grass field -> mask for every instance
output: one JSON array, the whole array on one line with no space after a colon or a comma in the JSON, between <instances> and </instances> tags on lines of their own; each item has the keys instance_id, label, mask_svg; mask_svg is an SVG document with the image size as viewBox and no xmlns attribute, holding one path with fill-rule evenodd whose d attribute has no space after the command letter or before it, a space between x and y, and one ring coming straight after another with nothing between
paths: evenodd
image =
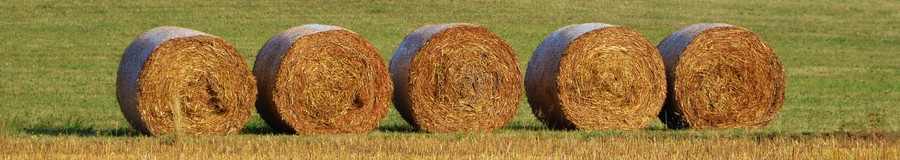
<instances>
[{"instance_id":1,"label":"grass field","mask_svg":"<svg viewBox=\"0 0 900 160\"><path fill-rule=\"evenodd\" d=\"M137 158L257 157L268 158L307 156L330 158L383 156L449 158L460 156L480 158L579 157L638 158L736 158L745 159L795 157L836 159L859 158L900 158L900 53L900 2L892 1L625 1L519 1L458 1L402 2L362 1L328 2L263 1L259 2L171 1L4 1L0 7L0 117L0 158L69 158L100 157ZM745 27L757 33L771 45L784 65L788 80L785 105L776 119L765 128L753 131L733 130L709 131L667 130L658 121L642 132L606 131L599 132L546 130L533 116L524 98L518 114L506 128L492 133L474 133L432 134L416 132L393 110L375 132L361 135L320 136L271 134L271 129L255 114L241 135L222 137L137 137L121 114L115 98L115 80L118 63L126 46L143 31L159 26L183 26L219 36L236 46L251 65L258 50L268 38L290 27L311 23L341 26L359 33L373 43L386 63L407 33L423 25L467 21L487 27L508 41L516 50L523 69L538 44L555 29L571 24L597 22L628 26L642 33L653 43L657 43L670 33L694 23L719 22Z\"/></svg>"}]
</instances>

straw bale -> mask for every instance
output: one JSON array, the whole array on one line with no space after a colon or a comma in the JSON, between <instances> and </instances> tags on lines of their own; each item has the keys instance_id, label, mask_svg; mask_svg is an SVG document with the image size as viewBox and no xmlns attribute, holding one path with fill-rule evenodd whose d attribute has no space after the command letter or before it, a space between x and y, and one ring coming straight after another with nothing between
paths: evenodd
<instances>
[{"instance_id":1,"label":"straw bale","mask_svg":"<svg viewBox=\"0 0 900 160\"><path fill-rule=\"evenodd\" d=\"M370 131L380 123L387 113L393 89L386 66L373 46L361 36L349 30L340 27L314 24L310 24L292 28L272 37L259 52L253 71L259 82L259 99L256 107L262 118L272 127L281 131L308 134L329 134L362 133Z\"/></svg>"},{"instance_id":2,"label":"straw bale","mask_svg":"<svg viewBox=\"0 0 900 160\"><path fill-rule=\"evenodd\" d=\"M600 130L609 129L633 130L646 128L656 117L665 99L665 72L662 60L657 50L644 36L630 28L598 23L587 23L560 28L545 39L536 50L528 65L525 83L528 100L536 117L550 128L561 129Z\"/></svg>"},{"instance_id":3,"label":"straw bale","mask_svg":"<svg viewBox=\"0 0 900 160\"><path fill-rule=\"evenodd\" d=\"M160 27L146 31L128 46L122 57L117 76L117 97L122 111L129 123L137 130L143 133L153 135L165 135L175 133L182 133L186 135L221 135L238 133L242 129L252 113L253 102L256 98L256 85L246 62L233 46L220 38L201 32L179 27Z\"/></svg>"},{"instance_id":4,"label":"straw bale","mask_svg":"<svg viewBox=\"0 0 900 160\"><path fill-rule=\"evenodd\" d=\"M777 55L763 39L747 29L726 24L697 24L678 31L665 38L657 47L666 65L668 85L667 100L658 117L671 128L722 129L733 128L756 129L763 127L776 117L785 100L785 77L782 65L779 61Z\"/></svg>"},{"instance_id":5,"label":"straw bale","mask_svg":"<svg viewBox=\"0 0 900 160\"><path fill-rule=\"evenodd\" d=\"M506 125L515 114L521 98L523 77L519 69L515 51L501 38L485 28L470 24L455 23L453 24L433 25L420 28L407 35L391 59L390 70L395 85L394 102L397 109L407 122L420 129L430 132L446 132L491 131Z\"/></svg>"}]
</instances>

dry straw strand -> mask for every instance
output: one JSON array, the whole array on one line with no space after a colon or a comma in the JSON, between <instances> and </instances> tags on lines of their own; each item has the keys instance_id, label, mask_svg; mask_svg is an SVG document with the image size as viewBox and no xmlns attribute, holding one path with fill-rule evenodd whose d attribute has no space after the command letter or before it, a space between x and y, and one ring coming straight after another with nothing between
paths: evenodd
<instances>
[{"instance_id":1,"label":"dry straw strand","mask_svg":"<svg viewBox=\"0 0 900 160\"><path fill-rule=\"evenodd\" d=\"M506 125L517 111L522 91L522 75L519 69L515 51L501 38L487 29L476 25L460 23L425 26L408 34L391 59L390 70L395 85L394 102L397 109L406 121L419 129L430 132L448 132L491 131Z\"/></svg>"},{"instance_id":2,"label":"dry straw strand","mask_svg":"<svg viewBox=\"0 0 900 160\"><path fill-rule=\"evenodd\" d=\"M386 66L373 46L361 36L349 30L340 27L316 24L309 24L288 29L273 37L260 49L253 71L259 82L259 99L256 106L262 118L271 126L279 131L307 134L328 134L361 133L372 131L382 120L388 111L393 87Z\"/></svg>"},{"instance_id":3,"label":"dry straw strand","mask_svg":"<svg viewBox=\"0 0 900 160\"><path fill-rule=\"evenodd\" d=\"M665 62L668 82L667 100L658 117L671 128L722 129L734 128L755 129L763 127L775 118L784 103L785 77L782 65L775 53L766 42L754 33L746 29L726 24L696 24L675 32L664 39L657 47Z\"/></svg>"},{"instance_id":4,"label":"dry straw strand","mask_svg":"<svg viewBox=\"0 0 900 160\"><path fill-rule=\"evenodd\" d=\"M137 130L143 133L153 135L169 135L177 128L186 135L221 135L239 133L251 115L253 102L256 98L256 85L248 66L243 58L233 46L220 38L194 30L177 27L158 27L145 32L136 39L126 48L119 66L117 77L117 97L122 111L129 123Z\"/></svg>"},{"instance_id":5,"label":"dry straw strand","mask_svg":"<svg viewBox=\"0 0 900 160\"><path fill-rule=\"evenodd\" d=\"M645 128L654 120L662 105L665 95L664 65L656 49L644 36L630 28L598 23L587 23L564 27L557 30L550 35L540 44L529 62L525 82L526 90L534 115L550 128L561 129L601 130L608 129L637 130Z\"/></svg>"}]
</instances>

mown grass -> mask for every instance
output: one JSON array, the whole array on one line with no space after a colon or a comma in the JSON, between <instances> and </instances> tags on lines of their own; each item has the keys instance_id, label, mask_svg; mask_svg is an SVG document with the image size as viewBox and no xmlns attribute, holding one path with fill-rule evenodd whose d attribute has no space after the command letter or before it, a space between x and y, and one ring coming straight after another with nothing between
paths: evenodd
<instances>
[{"instance_id":1,"label":"mown grass","mask_svg":"<svg viewBox=\"0 0 900 160\"><path fill-rule=\"evenodd\" d=\"M716 133L746 135L769 134L885 132L894 135L900 128L900 82L900 53L900 3L893 1L808 1L796 2L774 1L532 1L519 1L313 1L247 1L225 2L203 1L11 1L0 6L0 103L0 131L6 148L15 145L40 145L109 146L155 143L152 138L136 137L119 110L115 97L115 74L123 49L140 33L153 27L169 25L187 27L219 36L234 45L252 65L258 50L269 37L293 26L314 23L342 26L361 34L377 48L382 58L387 62L406 34L422 25L455 22L469 22L487 27L508 41L517 52L523 69L533 51L545 36L557 28L576 23L597 22L627 26L638 30L655 44L670 33L694 23L721 22L748 28L763 37L779 55L788 77L787 101L779 116L768 126L758 131L703 131ZM511 124L500 131L484 134L428 134L416 132L392 111L374 133L356 136L315 136L269 135L272 131L255 114L240 136L196 140L235 146L246 144L261 145L273 141L277 144L304 143L290 146L301 148L329 146L313 139L356 139L352 144L384 144L410 143L431 149L463 143L446 137L474 138L490 142L475 144L498 148L505 144L540 145L579 141L581 135L612 135L611 142L619 137L639 144L654 144L653 138L626 138L630 135L649 135L664 138L687 131L666 130L658 121L645 131L619 132L548 131L535 120L523 96L521 108ZM699 140L670 141L676 146L716 145L716 138L699 138ZM381 136L367 143L366 137ZM852 142L856 140L822 140L827 141ZM530 150L517 150L510 152L523 153ZM187 144L202 146L207 142ZM597 144L577 143L589 147ZM520 138L526 143L514 143Z\"/></svg>"},{"instance_id":2,"label":"mown grass","mask_svg":"<svg viewBox=\"0 0 900 160\"><path fill-rule=\"evenodd\" d=\"M636 134L617 132L589 134L556 133L542 134L407 134L403 135L379 133L360 135L314 136L242 135L224 137L187 138L176 142L169 138L131 137L55 137L16 139L0 144L0 157L15 159L27 158L40 159L73 158L158 159L194 159L205 158L222 159L275 158L279 159L312 157L328 159L398 157L419 159L426 158L454 159L469 158L488 158L517 159L547 157L558 159L678 159L682 158L699 159L796 159L800 158L819 159L889 159L898 157L898 134L874 133L782 134L745 134L711 133L686 131L677 133L652 133Z\"/></svg>"}]
</instances>

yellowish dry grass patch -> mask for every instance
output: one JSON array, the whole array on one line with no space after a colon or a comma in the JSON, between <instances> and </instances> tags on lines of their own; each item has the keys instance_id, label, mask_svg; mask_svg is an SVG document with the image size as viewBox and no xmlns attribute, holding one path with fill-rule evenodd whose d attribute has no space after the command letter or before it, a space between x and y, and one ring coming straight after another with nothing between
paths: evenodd
<instances>
[{"instance_id":1,"label":"yellowish dry grass patch","mask_svg":"<svg viewBox=\"0 0 900 160\"><path fill-rule=\"evenodd\" d=\"M177 142L163 138L133 137L116 138L102 137L55 137L31 139L16 139L2 142L0 150L3 159L19 159L23 158L44 159L73 158L117 158L130 159L143 158L164 159L179 158L196 159L203 158L226 159L273 158L406 158L583 158L670 159L674 158L705 159L717 158L736 159L789 159L804 158L827 159L886 159L900 157L899 134L879 132L807 134L796 133L750 134L735 134L683 132L662 134L544 134L522 135L487 134L418 134L399 136L388 134L329 136L244 135L227 137L187 138Z\"/></svg>"}]
</instances>

